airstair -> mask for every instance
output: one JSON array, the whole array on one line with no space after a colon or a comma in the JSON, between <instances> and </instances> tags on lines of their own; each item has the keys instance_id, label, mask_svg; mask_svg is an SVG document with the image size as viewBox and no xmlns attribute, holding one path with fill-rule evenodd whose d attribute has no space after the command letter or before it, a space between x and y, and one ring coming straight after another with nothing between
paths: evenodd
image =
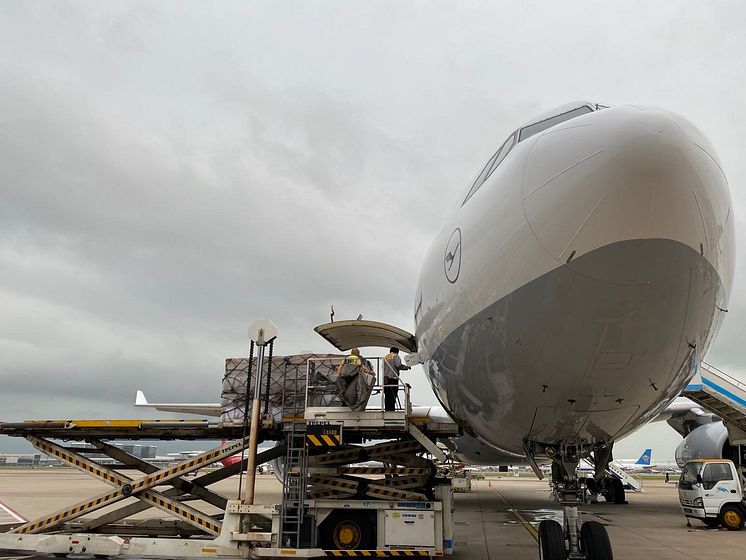
<instances>
[{"instance_id":1,"label":"airstair","mask_svg":"<svg viewBox=\"0 0 746 560\"><path fill-rule=\"evenodd\" d=\"M689 385L684 389L683 396L687 397L709 411L722 418L729 429L736 428L746 436L746 384L709 364L702 362Z\"/></svg>"},{"instance_id":2,"label":"airstair","mask_svg":"<svg viewBox=\"0 0 746 560\"><path fill-rule=\"evenodd\" d=\"M606 475L620 480L624 486L626 491L642 492L642 482L624 470L619 463L612 461L608 466L605 472ZM588 459L583 459L578 467L585 471L593 471L594 469L593 463Z\"/></svg>"},{"instance_id":3,"label":"airstair","mask_svg":"<svg viewBox=\"0 0 746 560\"><path fill-rule=\"evenodd\" d=\"M609 465L606 472L615 478L621 480L626 490L630 490L636 492L642 492L642 482L638 479L632 476L627 472L617 463L612 461Z\"/></svg>"}]
</instances>

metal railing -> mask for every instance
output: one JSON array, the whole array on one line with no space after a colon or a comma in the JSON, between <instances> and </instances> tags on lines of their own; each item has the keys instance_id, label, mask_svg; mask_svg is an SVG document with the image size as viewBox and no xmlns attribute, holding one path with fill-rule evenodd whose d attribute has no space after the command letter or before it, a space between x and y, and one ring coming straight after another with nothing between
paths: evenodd
<instances>
[{"instance_id":1,"label":"metal railing","mask_svg":"<svg viewBox=\"0 0 746 560\"><path fill-rule=\"evenodd\" d=\"M742 391L746 392L746 383L730 375L716 367L706 362L702 361L701 366L705 371L715 375L730 384L734 387Z\"/></svg>"},{"instance_id":2,"label":"metal railing","mask_svg":"<svg viewBox=\"0 0 746 560\"><path fill-rule=\"evenodd\" d=\"M339 389L337 383L331 379L329 374L336 373L339 365L344 361L344 357L330 359L310 358L307 362L307 376L305 404L306 408L313 407L342 407L346 406L339 397ZM363 361L367 368L375 377L375 382L372 386L365 411L385 411L385 387L392 387L383 383L382 368L382 357L369 358L362 357ZM397 402L394 410L411 412L410 387L399 379L397 385Z\"/></svg>"}]
</instances>

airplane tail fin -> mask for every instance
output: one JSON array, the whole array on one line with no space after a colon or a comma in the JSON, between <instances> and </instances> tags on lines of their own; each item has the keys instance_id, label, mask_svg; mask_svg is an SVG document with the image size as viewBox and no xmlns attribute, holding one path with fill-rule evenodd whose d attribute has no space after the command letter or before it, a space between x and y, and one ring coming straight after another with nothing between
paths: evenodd
<instances>
[{"instance_id":1,"label":"airplane tail fin","mask_svg":"<svg viewBox=\"0 0 746 560\"><path fill-rule=\"evenodd\" d=\"M652 449L649 448L644 450L642 454L636 462L635 464L638 465L650 465L651 463Z\"/></svg>"},{"instance_id":2,"label":"airplane tail fin","mask_svg":"<svg viewBox=\"0 0 746 560\"><path fill-rule=\"evenodd\" d=\"M149 404L142 390L137 390L136 397L135 406L146 406Z\"/></svg>"}]
</instances>

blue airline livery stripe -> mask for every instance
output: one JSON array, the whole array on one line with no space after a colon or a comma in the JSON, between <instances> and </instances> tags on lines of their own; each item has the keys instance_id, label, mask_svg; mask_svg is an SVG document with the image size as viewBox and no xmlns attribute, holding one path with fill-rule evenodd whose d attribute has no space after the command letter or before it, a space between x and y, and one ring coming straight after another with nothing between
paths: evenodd
<instances>
[{"instance_id":1,"label":"blue airline livery stripe","mask_svg":"<svg viewBox=\"0 0 746 560\"><path fill-rule=\"evenodd\" d=\"M702 383L708 386L739 404L746 407L746 400L721 387L708 379L702 377Z\"/></svg>"}]
</instances>

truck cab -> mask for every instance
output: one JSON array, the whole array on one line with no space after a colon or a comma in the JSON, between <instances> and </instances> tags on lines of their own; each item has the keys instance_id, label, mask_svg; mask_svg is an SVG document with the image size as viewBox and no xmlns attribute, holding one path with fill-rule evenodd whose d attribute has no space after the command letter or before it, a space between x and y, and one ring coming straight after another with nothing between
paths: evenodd
<instances>
[{"instance_id":1,"label":"truck cab","mask_svg":"<svg viewBox=\"0 0 746 560\"><path fill-rule=\"evenodd\" d=\"M723 526L729 530L739 530L743 527L746 516L746 503L744 493L744 479L743 474L732 461L724 459L699 459L688 462L683 468L678 487L680 503L684 514L687 518L699 519L708 526L713 527Z\"/></svg>"}]
</instances>

